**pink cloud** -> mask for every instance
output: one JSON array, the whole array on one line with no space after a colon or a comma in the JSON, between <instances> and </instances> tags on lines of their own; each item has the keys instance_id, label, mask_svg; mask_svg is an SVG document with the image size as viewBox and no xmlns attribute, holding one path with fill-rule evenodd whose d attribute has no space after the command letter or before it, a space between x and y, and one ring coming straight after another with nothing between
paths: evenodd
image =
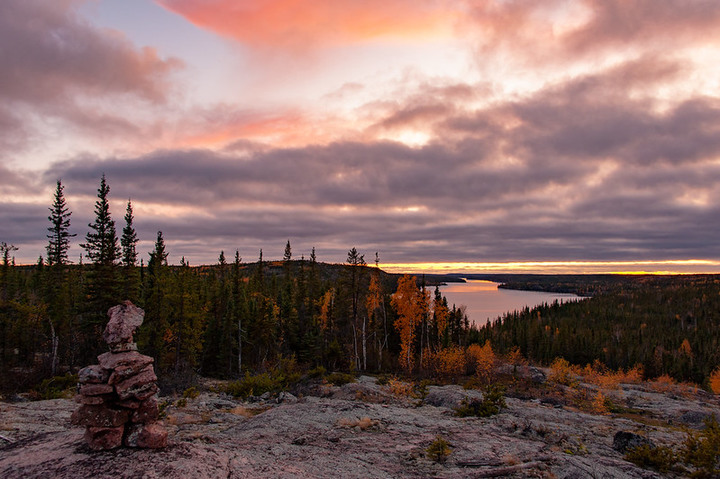
<instances>
[{"instance_id":1,"label":"pink cloud","mask_svg":"<svg viewBox=\"0 0 720 479\"><path fill-rule=\"evenodd\" d=\"M410 38L424 37L448 31L457 14L450 7L454 3L442 1L418 2L414 0L352 0L336 1L258 0L251 2L240 2L232 0L155 0L162 6L184 17L194 24L222 35L256 47L267 47L292 50L299 50L320 46L329 46L346 43L360 42L381 37Z\"/></svg>"}]
</instances>

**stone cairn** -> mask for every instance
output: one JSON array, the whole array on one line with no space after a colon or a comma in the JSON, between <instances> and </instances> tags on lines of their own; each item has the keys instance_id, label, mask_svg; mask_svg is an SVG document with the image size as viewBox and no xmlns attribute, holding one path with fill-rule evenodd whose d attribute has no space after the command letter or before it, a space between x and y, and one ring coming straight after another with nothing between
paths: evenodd
<instances>
[{"instance_id":1,"label":"stone cairn","mask_svg":"<svg viewBox=\"0 0 720 479\"><path fill-rule=\"evenodd\" d=\"M168 432L158 421L158 390L153 365L153 358L139 353L132 337L144 320L144 311L126 300L122 305L112 307L108 312L110 319L103 333L104 338L111 350L98 356L99 364L86 367L79 371L78 394L75 399L81 406L72 414L71 423L86 427L85 440L92 450L109 450L123 445L141 448L161 448L167 445Z\"/></svg>"}]
</instances>

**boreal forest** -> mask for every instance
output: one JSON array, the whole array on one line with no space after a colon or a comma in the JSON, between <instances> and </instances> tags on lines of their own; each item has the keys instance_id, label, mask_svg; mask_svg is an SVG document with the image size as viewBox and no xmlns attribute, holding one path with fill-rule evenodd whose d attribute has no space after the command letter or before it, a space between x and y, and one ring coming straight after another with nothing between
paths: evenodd
<instances>
[{"instance_id":1,"label":"boreal forest","mask_svg":"<svg viewBox=\"0 0 720 479\"><path fill-rule=\"evenodd\" d=\"M282 261L264 261L261 249L257 257L245 262L238 252L219 252L216 264L193 266L183 257L179 265L170 265L162 231L157 233L154 248L147 258L139 258L132 203L128 201L121 229L112 218L109 206L109 187L103 175L95 205L95 219L82 239L70 233L71 212L65 200L63 184L58 180L49 210L46 254L33 265L15 265L13 245L0 242L0 393L28 390L44 380L75 371L93 362L106 348L101 338L109 308L127 300L145 309L145 319L137 335L139 351L153 357L161 386L170 391L185 388L198 376L234 379L268 370L289 359L303 369L455 377L479 370L490 355L520 358L544 366L561 357L575 365L600 364L614 370L636 368L647 378L666 376L710 387L712 378L720 376L720 276L550 276L502 278L506 288L573 291L589 297L583 301L549 304L510 313L484 325L472 326L462 306L449 304L435 285L448 277L419 277L387 274L380 269L376 253L370 265L355 247L349 249L345 264L322 263L313 252L308 258L294 256L288 240ZM71 241L77 241L85 252L80 261L70 262L67 254Z\"/></svg>"}]
</instances>

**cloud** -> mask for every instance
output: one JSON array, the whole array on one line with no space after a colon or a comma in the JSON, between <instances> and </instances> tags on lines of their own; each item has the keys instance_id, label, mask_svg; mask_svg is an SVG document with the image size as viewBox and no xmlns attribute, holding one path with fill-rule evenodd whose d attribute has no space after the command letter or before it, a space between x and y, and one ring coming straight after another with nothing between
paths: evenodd
<instances>
[{"instance_id":1,"label":"cloud","mask_svg":"<svg viewBox=\"0 0 720 479\"><path fill-rule=\"evenodd\" d=\"M37 134L36 123L42 123L44 128L56 120L83 131L127 133L138 129L133 122L114 112L137 101L153 104L165 103L169 84L169 75L182 65L178 59L161 59L155 49L148 47L138 48L119 32L99 29L82 20L76 11L79 2L70 0L47 2L36 0L10 0L0 2L0 44L5 45L0 51L0 105L0 124L11 125L10 129L3 128L0 134L0 142L18 145L17 136ZM105 102L111 101L116 105L111 108Z\"/></svg>"},{"instance_id":2,"label":"cloud","mask_svg":"<svg viewBox=\"0 0 720 479\"><path fill-rule=\"evenodd\" d=\"M184 17L193 24L257 48L267 48L296 51L312 48L321 48L382 38L404 39L447 34L458 12L451 9L452 3L438 0L422 2L407 0L361 0L300 2L295 0L260 0L252 2L237 2L230 0L208 0L201 2L189 0L155 0L162 6Z\"/></svg>"}]
</instances>

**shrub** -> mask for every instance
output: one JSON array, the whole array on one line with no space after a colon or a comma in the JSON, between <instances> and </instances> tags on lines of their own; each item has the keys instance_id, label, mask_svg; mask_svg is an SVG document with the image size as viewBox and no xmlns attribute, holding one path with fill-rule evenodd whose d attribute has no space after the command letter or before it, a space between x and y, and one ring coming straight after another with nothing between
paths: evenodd
<instances>
[{"instance_id":1,"label":"shrub","mask_svg":"<svg viewBox=\"0 0 720 479\"><path fill-rule=\"evenodd\" d=\"M591 407L592 411L601 414L607 414L610 409L608 405L609 401L601 391L598 391L592 401Z\"/></svg>"},{"instance_id":2,"label":"shrub","mask_svg":"<svg viewBox=\"0 0 720 479\"><path fill-rule=\"evenodd\" d=\"M423 368L435 376L441 378L455 378L464 374L467 368L467 360L465 351L460 347L453 346L434 352L426 348L424 351L423 364Z\"/></svg>"},{"instance_id":3,"label":"shrub","mask_svg":"<svg viewBox=\"0 0 720 479\"><path fill-rule=\"evenodd\" d=\"M478 417L488 417L499 413L501 409L506 407L504 395L504 388L499 385L490 385L485 389L482 400L478 400L468 401L467 399L463 400L460 407L456 409L456 416L463 417L475 416Z\"/></svg>"},{"instance_id":4,"label":"shrub","mask_svg":"<svg viewBox=\"0 0 720 479\"><path fill-rule=\"evenodd\" d=\"M450 447L448 442L440 436L437 436L436 438L425 451L427 457L431 460L438 463L443 463L445 461L452 451Z\"/></svg>"},{"instance_id":5,"label":"shrub","mask_svg":"<svg viewBox=\"0 0 720 479\"><path fill-rule=\"evenodd\" d=\"M78 376L69 373L63 376L56 376L44 380L30 391L30 398L37 400L57 399L65 397L71 397L78 381Z\"/></svg>"},{"instance_id":6,"label":"shrub","mask_svg":"<svg viewBox=\"0 0 720 479\"><path fill-rule=\"evenodd\" d=\"M327 372L326 368L321 365L309 370L307 374L308 378L321 378L325 376Z\"/></svg>"},{"instance_id":7,"label":"shrub","mask_svg":"<svg viewBox=\"0 0 720 479\"><path fill-rule=\"evenodd\" d=\"M325 378L327 382L336 386L341 386L345 384L357 382L355 376L346 373L334 372L329 375Z\"/></svg>"},{"instance_id":8,"label":"shrub","mask_svg":"<svg viewBox=\"0 0 720 479\"><path fill-rule=\"evenodd\" d=\"M720 394L720 367L717 367L711 374L709 378L709 384L711 391L715 394Z\"/></svg>"},{"instance_id":9,"label":"shrub","mask_svg":"<svg viewBox=\"0 0 720 479\"><path fill-rule=\"evenodd\" d=\"M468 363L473 370L477 378L482 382L486 384L491 382L494 376L494 369L497 358L492 348L489 339L482 347L476 344L471 345L467 348L466 352L468 359Z\"/></svg>"},{"instance_id":10,"label":"shrub","mask_svg":"<svg viewBox=\"0 0 720 479\"><path fill-rule=\"evenodd\" d=\"M277 392L283 389L284 385L284 376L282 379L267 372L255 375L249 374L242 379L228 383L224 391L235 397L245 399L253 395L261 395L267 392Z\"/></svg>"},{"instance_id":11,"label":"shrub","mask_svg":"<svg viewBox=\"0 0 720 479\"><path fill-rule=\"evenodd\" d=\"M408 397L413 394L414 384L406 382L394 377L389 379L388 384L391 392L396 396Z\"/></svg>"},{"instance_id":12,"label":"shrub","mask_svg":"<svg viewBox=\"0 0 720 479\"><path fill-rule=\"evenodd\" d=\"M625 460L633 463L645 469L652 469L664 474L669 471L677 461L677 457L671 448L663 446L652 446L648 444L643 445L630 449L624 456Z\"/></svg>"},{"instance_id":13,"label":"shrub","mask_svg":"<svg viewBox=\"0 0 720 479\"><path fill-rule=\"evenodd\" d=\"M572 367L567 360L561 357L557 357L551 364L550 367L551 371L548 380L555 383L568 386L574 386L576 383L572 376L574 372Z\"/></svg>"},{"instance_id":14,"label":"shrub","mask_svg":"<svg viewBox=\"0 0 720 479\"><path fill-rule=\"evenodd\" d=\"M696 468L693 477L705 478L707 477L720 477L720 426L714 414L705 421L705 426L703 430L697 433L689 434L681 451L684 462Z\"/></svg>"},{"instance_id":15,"label":"shrub","mask_svg":"<svg viewBox=\"0 0 720 479\"><path fill-rule=\"evenodd\" d=\"M192 386L188 388L183 392L182 397L185 399L194 399L198 397L200 393L194 386Z\"/></svg>"}]
</instances>

